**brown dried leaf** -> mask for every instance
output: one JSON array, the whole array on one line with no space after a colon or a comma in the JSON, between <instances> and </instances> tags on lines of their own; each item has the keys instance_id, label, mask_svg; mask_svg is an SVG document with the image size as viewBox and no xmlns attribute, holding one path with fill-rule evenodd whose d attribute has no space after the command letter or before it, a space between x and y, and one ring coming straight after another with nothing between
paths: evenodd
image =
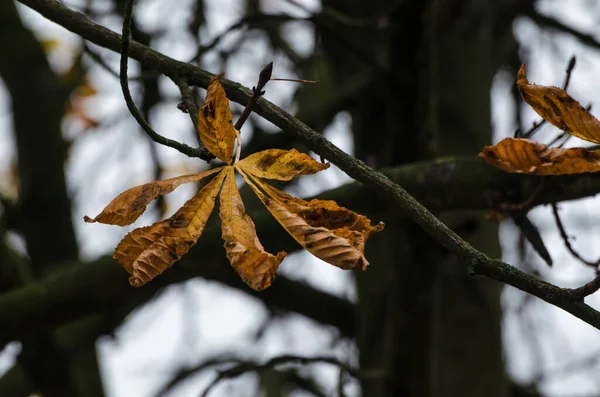
<instances>
[{"instance_id":1,"label":"brown dried leaf","mask_svg":"<svg viewBox=\"0 0 600 397\"><path fill-rule=\"evenodd\" d=\"M314 174L329 167L329 163L320 163L309 156L294 149L289 150L275 149L271 149L252 154L238 162L236 166L240 168L245 172L261 178L274 179L284 181L288 181L299 175L305 175Z\"/></svg>"},{"instance_id":2,"label":"brown dried leaf","mask_svg":"<svg viewBox=\"0 0 600 397\"><path fill-rule=\"evenodd\" d=\"M518 72L517 81L517 85L522 94L524 100L545 120L569 134L588 141L596 143L600 143L600 122L575 100L568 95L563 89L553 86L542 86L529 83L526 74L526 66L524 63Z\"/></svg>"},{"instance_id":3,"label":"brown dried leaf","mask_svg":"<svg viewBox=\"0 0 600 397\"><path fill-rule=\"evenodd\" d=\"M246 213L245 208L238 190L233 168L228 168L227 175L220 196L220 215L222 222L222 236L227 257L234 269L247 285L255 290L260 291L270 286L273 279L281 262L286 256L286 252L280 252L275 256L265 251L257 237L254 223Z\"/></svg>"},{"instance_id":4,"label":"brown dried leaf","mask_svg":"<svg viewBox=\"0 0 600 397\"><path fill-rule=\"evenodd\" d=\"M85 222L92 223L97 222L122 226L128 225L134 222L137 218L143 214L148 204L158 196L168 194L172 192L178 187L183 184L199 181L207 176L211 175L222 169L222 167L199 173L181 176L164 180L151 182L146 184L137 186L127 190L120 194L114 199L94 218L84 217Z\"/></svg>"},{"instance_id":5,"label":"brown dried leaf","mask_svg":"<svg viewBox=\"0 0 600 397\"><path fill-rule=\"evenodd\" d=\"M592 151L582 148L551 148L527 139L506 138L493 146L484 147L479 157L498 168L508 172L525 173L544 175L550 175L573 174L600 171L600 151Z\"/></svg>"},{"instance_id":6,"label":"brown dried leaf","mask_svg":"<svg viewBox=\"0 0 600 397\"><path fill-rule=\"evenodd\" d=\"M198 129L201 140L207 149L215 156L226 163L231 164L236 132L233 123L228 100L220 82L222 74L212 78L209 84L204 105L200 109L198 113Z\"/></svg>"},{"instance_id":7,"label":"brown dried leaf","mask_svg":"<svg viewBox=\"0 0 600 397\"><path fill-rule=\"evenodd\" d=\"M113 256L125 269L131 276L129 281L132 286L138 287L143 285L161 273L182 257L196 242L202 233L215 204L216 198L227 172L223 170L191 199L184 204L173 216L150 226L136 229L124 237L116 248Z\"/></svg>"},{"instance_id":8,"label":"brown dried leaf","mask_svg":"<svg viewBox=\"0 0 600 397\"><path fill-rule=\"evenodd\" d=\"M365 270L369 263L364 256L364 245L370 234L383 230L384 226L381 222L375 226L371 226L369 219L337 205L334 201L313 199L309 202L291 196L253 177L240 172L246 181L275 218L304 248L319 258L335 266L345 269L360 269Z\"/></svg>"}]
</instances>

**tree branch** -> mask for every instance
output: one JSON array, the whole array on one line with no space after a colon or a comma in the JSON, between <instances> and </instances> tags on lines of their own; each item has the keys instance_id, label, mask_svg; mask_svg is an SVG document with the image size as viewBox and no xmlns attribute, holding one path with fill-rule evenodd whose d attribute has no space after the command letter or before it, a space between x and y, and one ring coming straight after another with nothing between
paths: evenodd
<instances>
[{"instance_id":1,"label":"tree branch","mask_svg":"<svg viewBox=\"0 0 600 397\"><path fill-rule=\"evenodd\" d=\"M306 357L291 355L281 355L273 358L262 364L249 361L239 360L237 364L227 369L219 371L218 374L202 393L201 397L207 397L214 387L222 380L234 378L249 372L263 372L274 368L283 364L293 364L306 365L316 363L325 363L335 365L343 371L358 379L371 379L391 375L383 371L368 371L355 368L342 361L332 357L323 356L311 357Z\"/></svg>"},{"instance_id":2,"label":"tree branch","mask_svg":"<svg viewBox=\"0 0 600 397\"><path fill-rule=\"evenodd\" d=\"M26 287L0 296L0 329L11 329L11 336L17 338L29 330L33 332L70 321L80 316L103 310L114 311L114 307L132 306L136 295L138 304L151 298L162 286L198 276L217 281L255 296L271 307L300 313L318 322L335 326L343 335L352 336L354 331L354 318L353 307L349 302L279 276L270 288L257 294L249 290L230 269L224 258L218 229L208 227L198 245L175 266L143 289L131 289L126 282L126 275L114 260L105 258L54 273L52 277ZM524 196L538 185L536 177L504 173L475 158L459 158L413 164L384 171L394 182L402 184L426 205L437 211L471 209L494 209L494 203L486 199L488 190L503 192L510 197L519 192ZM546 177L545 189L536 196L537 203L549 203L555 200L580 198L600 192L600 176L586 174L576 176ZM386 202L373 195L374 190L355 182L321 193L319 198L332 200L364 212L388 212ZM280 226L275 222L264 222L270 216L267 211L250 213L263 241L277 242L277 246L269 249L290 251L300 248L290 239L282 239ZM388 216L403 216L403 214L391 212ZM206 265L202 267L195 265L200 261Z\"/></svg>"},{"instance_id":3,"label":"tree branch","mask_svg":"<svg viewBox=\"0 0 600 397\"><path fill-rule=\"evenodd\" d=\"M600 260L592 261L587 260L584 258L575 250L570 241L569 235L567 233L562 222L558 211L558 207L556 203L551 203L552 208L554 217L561 236L567 249L572 255L575 258L585 265L598 269L598 267L600 264Z\"/></svg>"},{"instance_id":4,"label":"tree branch","mask_svg":"<svg viewBox=\"0 0 600 397\"><path fill-rule=\"evenodd\" d=\"M600 42L592 35L585 33L579 31L569 26L565 25L559 21L552 17L546 16L539 13L533 9L525 15L529 16L537 25L547 28L554 29L561 32L574 36L576 38L582 43L591 47L595 49L600 49Z\"/></svg>"},{"instance_id":5,"label":"tree branch","mask_svg":"<svg viewBox=\"0 0 600 397\"><path fill-rule=\"evenodd\" d=\"M379 172L369 167L361 161L345 153L321 135L288 113L261 97L257 102L256 113L285 131L304 141L311 150L335 164L352 178L376 189L379 195L386 197L443 246L462 260L473 275L484 275L517 288L565 310L600 330L600 313L584 303L568 289L560 288L521 271L500 260L491 258L478 251L450 229L410 195L407 191ZM20 0L20 2L36 10L49 19L97 44L120 52L121 36L89 20L82 14L74 12L54 1L48 0ZM170 77L177 76L186 76L189 82L206 88L211 75L198 67L177 61L137 43L131 42L131 56L149 67L153 67ZM234 82L224 80L223 85L229 99L239 103L246 103L252 95L251 91Z\"/></svg>"},{"instance_id":6,"label":"tree branch","mask_svg":"<svg viewBox=\"0 0 600 397\"><path fill-rule=\"evenodd\" d=\"M20 340L60 325L68 323L80 317L98 312L111 313L121 317L133 308L155 296L157 292L166 286L199 276L209 280L213 280L245 292L261 300L271 309L297 312L323 324L332 325L339 329L342 335L352 336L354 332L353 305L346 300L315 289L303 283L291 281L282 276L277 277L273 285L266 291L259 293L249 290L229 266L221 250L210 249L216 244L206 244L204 249L193 249L171 270L142 289L135 289L128 285L126 274L116 261L109 257L103 257L91 263L75 263L42 280L0 295L0 327L3 337ZM203 265L197 266L200 261Z\"/></svg>"},{"instance_id":7,"label":"tree branch","mask_svg":"<svg viewBox=\"0 0 600 397\"><path fill-rule=\"evenodd\" d=\"M127 107L134 118L150 138L157 143L173 148L190 157L204 158L206 154L201 148L193 148L185 144L172 140L161 135L156 132L145 119L141 112L136 105L131 95L128 83L128 79L127 75L128 65L129 40L134 0L128 0L125 6L125 11L123 17L123 29L120 63L120 72L119 77L123 94Z\"/></svg>"}]
</instances>

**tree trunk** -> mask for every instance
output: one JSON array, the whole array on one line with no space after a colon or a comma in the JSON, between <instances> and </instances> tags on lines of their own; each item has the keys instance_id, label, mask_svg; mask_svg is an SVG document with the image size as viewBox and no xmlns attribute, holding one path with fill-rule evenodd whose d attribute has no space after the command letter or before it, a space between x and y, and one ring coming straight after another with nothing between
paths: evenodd
<instances>
[{"instance_id":1,"label":"tree trunk","mask_svg":"<svg viewBox=\"0 0 600 397\"><path fill-rule=\"evenodd\" d=\"M64 168L67 148L62 136L61 123L70 92L78 82L63 83L50 67L43 49L32 33L21 22L14 1L2 1L0 5L0 36L11 39L4 40L0 60L0 75L7 87L11 98L19 172L19 230L25 241L31 264L30 272L33 277L40 278L52 273L61 264L76 260L78 256L78 249L71 217L71 204L67 192ZM84 331L86 327L68 325L55 332L50 330L33 338L22 339L23 350L18 359L18 366L11 371L14 375L3 377L0 387L7 395L19 395L24 392L37 391L46 396L86 396L101 397L103 393L96 360L95 341L96 333L91 339ZM68 351L59 343L59 339L68 340L73 348ZM17 379L31 383L27 386L11 381ZM22 283L34 280L18 280Z\"/></svg>"},{"instance_id":2,"label":"tree trunk","mask_svg":"<svg viewBox=\"0 0 600 397\"><path fill-rule=\"evenodd\" d=\"M417 0L404 2L370 1L367 9L361 9L361 1L325 1L324 6L334 7L339 13L361 20L376 14L375 29L338 25L335 31L321 30L323 48L333 66L339 90L352 81L368 78L356 100L349 107L351 112L356 156L379 168L432 158L442 155L476 154L491 138L490 91L493 76L506 61L511 48L510 23L499 27L494 17L500 13L500 4L494 1ZM363 382L363 393L367 396L485 396L502 397L507 395L501 345L500 287L497 283L469 276L453 256L449 255L411 222L387 220L386 231L369 242L367 256L371 262L369 270L358 275L357 336L361 367L392 370L394 376ZM484 221L481 213L444 214L443 219L477 248L492 256L500 255L496 226ZM354 48L343 55L337 50L344 39Z\"/></svg>"}]
</instances>

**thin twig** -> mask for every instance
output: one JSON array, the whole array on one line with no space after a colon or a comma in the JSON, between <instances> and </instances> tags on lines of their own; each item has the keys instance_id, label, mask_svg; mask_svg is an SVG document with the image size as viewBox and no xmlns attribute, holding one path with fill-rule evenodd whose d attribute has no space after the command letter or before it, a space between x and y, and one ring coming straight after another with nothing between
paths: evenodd
<instances>
[{"instance_id":1,"label":"thin twig","mask_svg":"<svg viewBox=\"0 0 600 397\"><path fill-rule=\"evenodd\" d=\"M197 134L198 122L198 109L196 105L195 100L186 78L181 76L173 79L173 80L178 87L180 91L184 107L186 111L190 116L196 136L200 146L201 153L200 158L208 162L209 162L216 157L205 148L198 132Z\"/></svg>"},{"instance_id":2,"label":"thin twig","mask_svg":"<svg viewBox=\"0 0 600 397\"><path fill-rule=\"evenodd\" d=\"M246 16L227 28L216 36L212 41L205 45L200 45L196 53L189 62L190 63L199 61L202 55L216 47L226 35L236 30L244 28L253 23L262 22L278 22L282 23L292 21L301 21L305 20L309 22L310 18L304 18L291 16L283 14L282 15L276 14L277 15L265 14L258 14L254 15Z\"/></svg>"},{"instance_id":3,"label":"thin twig","mask_svg":"<svg viewBox=\"0 0 600 397\"><path fill-rule=\"evenodd\" d=\"M568 88L570 81L572 73L576 64L576 59L575 55L572 55L565 71L565 79L562 86L562 89L565 90Z\"/></svg>"},{"instance_id":4,"label":"thin twig","mask_svg":"<svg viewBox=\"0 0 600 397\"><path fill-rule=\"evenodd\" d=\"M204 152L199 148L193 148L187 145L167 138L155 132L149 124L144 118L140 111L135 104L131 95L128 83L127 73L128 67L129 45L129 40L133 10L133 4L135 0L127 0L124 11L123 20L122 38L121 43L120 72L119 76L123 94L129 111L150 138L157 143L173 148L190 157L197 157L202 158Z\"/></svg>"},{"instance_id":5,"label":"thin twig","mask_svg":"<svg viewBox=\"0 0 600 397\"><path fill-rule=\"evenodd\" d=\"M572 293L582 299L600 290L600 274L596 278L580 287L572 289Z\"/></svg>"},{"instance_id":6,"label":"thin twig","mask_svg":"<svg viewBox=\"0 0 600 397\"><path fill-rule=\"evenodd\" d=\"M558 229L566 247L571 254L577 259L584 264L592 267L597 268L600 263L600 260L594 262L584 259L572 246L568 235L565 229L558 212L558 207L556 203L553 203L552 206L553 213L555 218Z\"/></svg>"},{"instance_id":7,"label":"thin twig","mask_svg":"<svg viewBox=\"0 0 600 397\"><path fill-rule=\"evenodd\" d=\"M187 79L183 77L180 77L174 80L175 84L178 86L186 112L188 113L192 122L194 129L197 129L198 121L198 111L193 94L188 84ZM199 139L199 144L202 145L202 143Z\"/></svg>"},{"instance_id":8,"label":"thin twig","mask_svg":"<svg viewBox=\"0 0 600 397\"><path fill-rule=\"evenodd\" d=\"M119 72L115 71L111 67L104 59L101 55L91 48L88 44L84 42L83 47L83 51L91 58L101 67L110 74L118 79L119 79ZM142 72L139 76L129 77L128 76L128 80L135 81L140 81L160 76L160 73L156 71L148 71L146 72Z\"/></svg>"},{"instance_id":9,"label":"thin twig","mask_svg":"<svg viewBox=\"0 0 600 397\"><path fill-rule=\"evenodd\" d=\"M207 359L207 360L191 368L182 368L174 374L173 378L157 390L153 397L161 397L166 395L177 386L191 377L199 373L212 367L228 364L234 364L240 361L235 358L221 356Z\"/></svg>"},{"instance_id":10,"label":"thin twig","mask_svg":"<svg viewBox=\"0 0 600 397\"><path fill-rule=\"evenodd\" d=\"M270 62L260 73L258 82L256 87L252 87L252 95L242 113L237 121L234 126L236 130L240 130L252 111L253 108L258 100L266 92L262 90L271 78L273 67L273 62Z\"/></svg>"},{"instance_id":11,"label":"thin twig","mask_svg":"<svg viewBox=\"0 0 600 397\"><path fill-rule=\"evenodd\" d=\"M325 363L337 366L345 372L358 379L375 379L385 377L390 375L389 371L381 370L377 370L367 371L355 368L335 358L322 356L314 357L304 357L292 355L281 355L273 358L263 364L259 364L252 362L241 362L237 365L225 370L219 372L218 374L204 391L201 396L206 397L219 382L225 379L235 378L248 372L263 372L271 369L279 365L286 364L293 364L306 365L316 363Z\"/></svg>"}]
</instances>

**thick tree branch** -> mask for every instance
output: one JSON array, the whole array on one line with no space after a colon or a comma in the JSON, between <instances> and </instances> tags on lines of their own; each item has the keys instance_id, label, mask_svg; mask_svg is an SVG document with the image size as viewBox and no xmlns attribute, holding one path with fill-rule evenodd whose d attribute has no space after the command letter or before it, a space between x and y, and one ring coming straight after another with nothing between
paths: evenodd
<instances>
[{"instance_id":1,"label":"thick tree branch","mask_svg":"<svg viewBox=\"0 0 600 397\"><path fill-rule=\"evenodd\" d=\"M324 324L336 326L344 336L352 336L354 331L352 304L344 299L317 290L302 283L292 281L280 275L269 289L259 294L248 289L230 267L222 253L217 254L207 243L208 250L194 249L179 262L174 268L143 288L135 289L128 285L126 274L116 261L109 257L103 257L91 263L76 263L40 281L0 295L0 327L3 331L3 336L18 340L69 322L77 318L97 312L112 313L119 317L141 303L151 299L162 287L199 276L242 290L262 300L272 309L297 312Z\"/></svg>"},{"instance_id":2,"label":"thick tree branch","mask_svg":"<svg viewBox=\"0 0 600 397\"><path fill-rule=\"evenodd\" d=\"M17 337L29 330L38 330L70 321L80 316L124 306L133 307L135 302L139 303L151 298L164 285L199 276L238 288L263 300L269 307L298 312L321 323L335 326L344 335L353 336L354 325L352 304L280 276L272 287L260 293L251 292L231 270L224 257L218 228L207 228L197 247L179 263L143 289L131 289L126 282L126 275L115 261L109 258L103 258L91 263L78 265L56 273L50 278L0 296L0 329L11 329L12 336ZM537 178L504 173L474 158L457 158L409 165L384 171L394 182L402 184L426 205L438 211L469 209L494 209L485 195L486 190L504 192L507 197L523 195L536 188ZM538 203L554 202L559 195L561 199L580 198L600 192L600 177L590 174L565 177L547 177L544 190L537 196ZM389 212L385 201L374 196L374 191L354 182L320 194L320 198L331 199L364 212ZM265 211L250 214L256 223L261 240L276 242L278 246L269 248L273 250L293 250L299 247L290 239L282 239L280 226L275 222L264 222L271 216ZM403 215L391 213L387 216Z\"/></svg>"},{"instance_id":3,"label":"thick tree branch","mask_svg":"<svg viewBox=\"0 0 600 397\"><path fill-rule=\"evenodd\" d=\"M468 266L472 274L484 275L520 289L563 309L600 330L600 313L584 303L570 290L555 286L523 272L499 260L491 258L475 249L450 229L410 195L407 191L379 172L369 167L361 161L345 153L325 138L291 115L263 98L259 98L255 110L259 115L305 142L311 150L334 163L352 178L376 189L379 195L386 197L443 246L456 255ZM36 10L49 19L97 44L120 52L121 38L118 34L92 22L82 14L74 12L54 1L48 0L20 0L20 2ZM211 75L196 66L177 61L132 41L130 49L131 57L151 67L155 68L169 77L176 76L186 76L191 84L207 87ZM252 95L251 91L234 82L224 80L223 85L229 98L237 103L246 103Z\"/></svg>"}]
</instances>

